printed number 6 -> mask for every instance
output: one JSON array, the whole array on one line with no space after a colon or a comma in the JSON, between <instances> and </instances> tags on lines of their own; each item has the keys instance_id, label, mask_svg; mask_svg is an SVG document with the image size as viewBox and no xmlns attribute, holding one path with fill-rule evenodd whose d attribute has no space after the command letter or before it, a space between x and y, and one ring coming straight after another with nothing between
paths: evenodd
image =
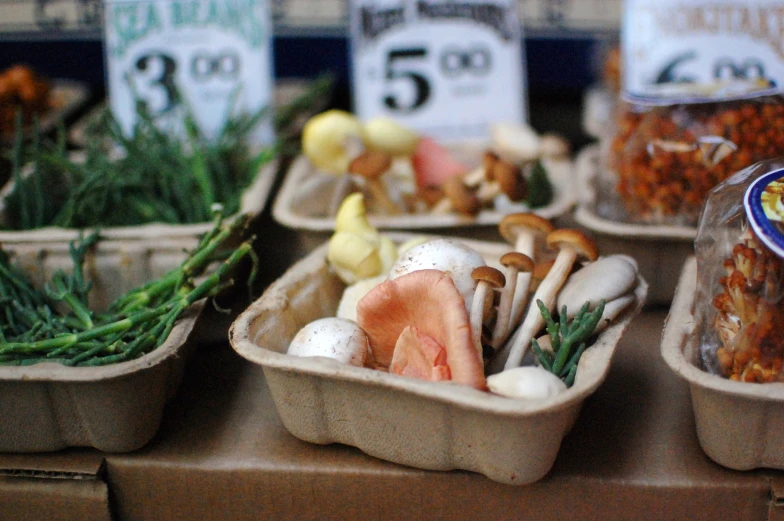
<instances>
[{"instance_id":1,"label":"printed number 6","mask_svg":"<svg viewBox=\"0 0 784 521\"><path fill-rule=\"evenodd\" d=\"M170 110L177 105L179 101L174 81L175 72L177 67L177 63L171 56L161 53L154 53L141 56L135 63L136 70L151 78L149 79L147 87L157 86L162 94L163 99L161 103L157 104L160 108L149 107L153 113L163 113ZM151 100L147 99L148 105Z\"/></svg>"},{"instance_id":2,"label":"printed number 6","mask_svg":"<svg viewBox=\"0 0 784 521\"><path fill-rule=\"evenodd\" d=\"M424 59L427 55L427 51L423 48L408 48L406 49L397 49L388 51L385 67L385 77L388 83L400 79L405 79L410 80L415 92L413 103L404 106L394 94L387 95L384 99L384 104L391 110L405 113L415 111L426 103L430 97L431 93L430 83L425 76L413 71L393 68L395 61L407 60Z\"/></svg>"}]
</instances>

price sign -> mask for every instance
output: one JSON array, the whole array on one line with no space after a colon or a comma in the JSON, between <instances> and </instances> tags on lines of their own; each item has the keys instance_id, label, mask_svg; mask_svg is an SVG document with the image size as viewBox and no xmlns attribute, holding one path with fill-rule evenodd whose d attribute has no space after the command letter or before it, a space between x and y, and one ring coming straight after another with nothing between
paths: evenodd
<instances>
[{"instance_id":1,"label":"price sign","mask_svg":"<svg viewBox=\"0 0 784 521\"><path fill-rule=\"evenodd\" d=\"M182 118L186 108L192 112L199 128L210 138L219 132L231 110L238 112L254 112L272 103L271 22L267 0L105 0L105 45L111 108L126 132L130 132L136 119L134 98L144 102L159 125L177 131L182 131ZM257 142L269 142L272 138L271 117L258 128L252 139Z\"/></svg>"},{"instance_id":2,"label":"price sign","mask_svg":"<svg viewBox=\"0 0 784 521\"><path fill-rule=\"evenodd\" d=\"M350 0L354 103L356 112L362 120L381 115L389 116L414 129L445 142L487 137L493 122L524 122L526 100L520 24L516 15L517 1L511 0Z\"/></svg>"},{"instance_id":3,"label":"price sign","mask_svg":"<svg viewBox=\"0 0 784 521\"><path fill-rule=\"evenodd\" d=\"M705 84L723 80L767 80L771 86L784 86L784 41L781 30L784 25L784 12L780 2L768 0L736 0L732 2L697 0L627 0L622 29L623 69L624 90L632 94L644 96L654 91L657 85L675 83Z\"/></svg>"}]
</instances>

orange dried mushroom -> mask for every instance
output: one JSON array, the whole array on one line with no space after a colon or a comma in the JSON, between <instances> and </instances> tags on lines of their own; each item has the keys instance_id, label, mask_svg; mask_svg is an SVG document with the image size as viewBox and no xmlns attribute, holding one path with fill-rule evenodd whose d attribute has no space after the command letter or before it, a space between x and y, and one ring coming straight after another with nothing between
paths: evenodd
<instances>
[{"instance_id":1,"label":"orange dried mushroom","mask_svg":"<svg viewBox=\"0 0 784 521\"><path fill-rule=\"evenodd\" d=\"M781 294L784 289L784 264L781 258L772 253L752 232L748 231L744 234L742 242L734 246L731 257L724 261L725 275L719 281L723 291L714 297L712 304L718 313L714 321L722 346L717 349L717 358L723 374L732 380L761 383L779 381L784 381L784 375L781 370L784 357L784 301Z\"/></svg>"},{"instance_id":2,"label":"orange dried mushroom","mask_svg":"<svg viewBox=\"0 0 784 521\"><path fill-rule=\"evenodd\" d=\"M14 65L0 74L0 134L12 134L15 128L17 111L21 111L24 126L31 124L34 116L42 113L50 108L50 84L43 79L28 67L21 65Z\"/></svg>"},{"instance_id":3,"label":"orange dried mushroom","mask_svg":"<svg viewBox=\"0 0 784 521\"><path fill-rule=\"evenodd\" d=\"M618 177L617 190L632 221L695 225L709 191L732 174L759 161L784 155L784 104L784 99L777 96L765 96L748 100L668 106L641 107L623 102L617 116L617 131L610 145L607 165Z\"/></svg>"}]
</instances>

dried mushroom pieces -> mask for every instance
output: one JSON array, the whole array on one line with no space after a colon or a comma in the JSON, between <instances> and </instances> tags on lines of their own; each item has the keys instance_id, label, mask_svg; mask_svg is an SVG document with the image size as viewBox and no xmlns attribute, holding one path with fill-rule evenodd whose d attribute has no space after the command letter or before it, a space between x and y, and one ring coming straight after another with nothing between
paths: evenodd
<instances>
[{"instance_id":1,"label":"dried mushroom pieces","mask_svg":"<svg viewBox=\"0 0 784 521\"><path fill-rule=\"evenodd\" d=\"M784 352L784 301L781 294L784 289L784 262L766 247L753 232L748 231L740 242L733 247L731 256L724 260L725 275L720 278L721 292L713 298L712 303L717 312L714 324L722 345L716 351L717 360L723 374L733 380L764 383L784 380L781 369Z\"/></svg>"},{"instance_id":2,"label":"dried mushroom pieces","mask_svg":"<svg viewBox=\"0 0 784 521\"><path fill-rule=\"evenodd\" d=\"M617 191L630 220L650 223L694 225L710 190L734 173L759 161L784 155L784 135L780 131L784 126L784 99L776 95L743 100L645 107L627 102L622 104L616 118L616 133L611 142L607 160L610 171L617 175Z\"/></svg>"},{"instance_id":3,"label":"dried mushroom pieces","mask_svg":"<svg viewBox=\"0 0 784 521\"><path fill-rule=\"evenodd\" d=\"M696 325L695 331L700 344L703 370L738 381L761 383L784 381L781 368L784 357L784 222L779 212L780 200L779 188L784 180L784 161L770 160L758 163L739 172L711 191L702 215L695 245L698 268L698 300L694 310Z\"/></svg>"}]
</instances>

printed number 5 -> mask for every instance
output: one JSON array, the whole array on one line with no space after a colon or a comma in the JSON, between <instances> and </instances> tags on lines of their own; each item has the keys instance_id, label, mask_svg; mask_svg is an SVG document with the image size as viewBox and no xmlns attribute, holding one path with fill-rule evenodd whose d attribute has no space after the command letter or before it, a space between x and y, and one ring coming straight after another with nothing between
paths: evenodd
<instances>
[{"instance_id":1,"label":"printed number 5","mask_svg":"<svg viewBox=\"0 0 784 521\"><path fill-rule=\"evenodd\" d=\"M161 53L154 53L141 56L136 62L135 66L138 72L148 79L147 86L148 90L155 87L159 88L158 102L153 104L148 94L146 101L150 105L149 108L153 113L163 113L173 108L179 102L174 82L177 63L171 56Z\"/></svg>"},{"instance_id":2,"label":"printed number 5","mask_svg":"<svg viewBox=\"0 0 784 521\"><path fill-rule=\"evenodd\" d=\"M394 93L385 96L384 103L390 110L401 112L411 112L416 110L427 102L430 97L431 92L431 88L427 78L420 74L412 71L394 67L395 61L422 59L426 58L428 52L423 48L408 48L406 49L396 49L388 51L385 67L385 77L388 83L400 79L405 79L410 81L414 91L414 100L409 104L403 104Z\"/></svg>"}]
</instances>

